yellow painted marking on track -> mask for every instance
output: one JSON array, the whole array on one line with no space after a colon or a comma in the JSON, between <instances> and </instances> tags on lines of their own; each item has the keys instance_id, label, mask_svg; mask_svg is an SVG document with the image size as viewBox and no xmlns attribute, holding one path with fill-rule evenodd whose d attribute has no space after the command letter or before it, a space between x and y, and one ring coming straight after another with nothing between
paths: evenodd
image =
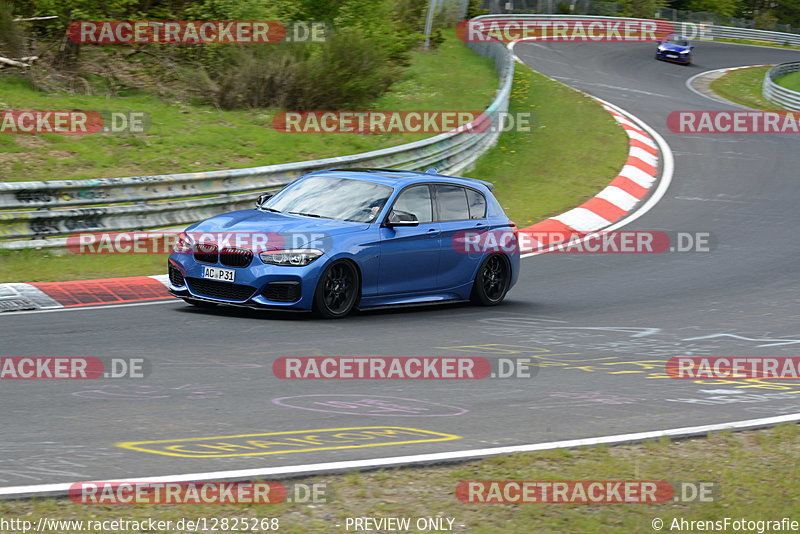
<instances>
[{"instance_id":1,"label":"yellow painted marking on track","mask_svg":"<svg viewBox=\"0 0 800 534\"><path fill-rule=\"evenodd\" d=\"M356 427L291 431L164 440L116 443L116 446L135 451L170 456L193 458L213 458L278 454L356 448L435 442L462 439L460 436L412 428L380 426L376 427ZM347 445L342 443L363 442ZM383 442L369 442L383 439Z\"/></svg>"}]
</instances>

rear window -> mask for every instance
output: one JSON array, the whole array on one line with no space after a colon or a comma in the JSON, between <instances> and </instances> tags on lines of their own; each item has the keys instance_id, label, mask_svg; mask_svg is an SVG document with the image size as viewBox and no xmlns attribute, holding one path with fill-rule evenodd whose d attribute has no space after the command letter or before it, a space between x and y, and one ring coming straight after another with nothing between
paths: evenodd
<instances>
[{"instance_id":1,"label":"rear window","mask_svg":"<svg viewBox=\"0 0 800 534\"><path fill-rule=\"evenodd\" d=\"M468 200L470 219L482 219L486 217L486 200L482 194L474 190L466 189L467 197Z\"/></svg>"},{"instance_id":2,"label":"rear window","mask_svg":"<svg viewBox=\"0 0 800 534\"><path fill-rule=\"evenodd\" d=\"M470 219L470 210L467 199L467 193L465 188L457 186L443 185L436 185L437 202L439 210L439 221L449 221Z\"/></svg>"}]
</instances>

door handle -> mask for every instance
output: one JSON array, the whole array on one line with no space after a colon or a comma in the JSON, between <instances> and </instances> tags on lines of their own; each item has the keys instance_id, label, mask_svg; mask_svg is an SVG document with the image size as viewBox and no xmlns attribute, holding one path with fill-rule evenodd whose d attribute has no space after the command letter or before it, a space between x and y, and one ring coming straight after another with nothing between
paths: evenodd
<instances>
[{"instance_id":1,"label":"door handle","mask_svg":"<svg viewBox=\"0 0 800 534\"><path fill-rule=\"evenodd\" d=\"M427 230L426 234L429 236L434 237L440 234L440 230L435 228L431 228Z\"/></svg>"}]
</instances>

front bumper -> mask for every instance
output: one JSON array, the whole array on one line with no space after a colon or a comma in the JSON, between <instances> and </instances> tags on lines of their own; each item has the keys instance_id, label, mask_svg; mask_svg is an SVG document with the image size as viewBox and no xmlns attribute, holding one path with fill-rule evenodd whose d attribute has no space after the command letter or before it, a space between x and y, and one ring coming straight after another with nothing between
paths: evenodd
<instances>
[{"instance_id":1,"label":"front bumper","mask_svg":"<svg viewBox=\"0 0 800 534\"><path fill-rule=\"evenodd\" d=\"M661 52L657 52L655 57L660 60L683 64L690 64L692 60L692 54L678 55L678 57L672 57L668 56L666 52Z\"/></svg>"},{"instance_id":2,"label":"front bumper","mask_svg":"<svg viewBox=\"0 0 800 534\"><path fill-rule=\"evenodd\" d=\"M321 258L305 267L286 267L264 264L256 255L248 267L233 268L215 263L198 262L191 254L172 254L168 261L169 275L168 290L173 296L227 305L264 309L311 310L318 278L325 265ZM227 282L204 279L203 268L207 266L235 270L235 282Z\"/></svg>"}]
</instances>

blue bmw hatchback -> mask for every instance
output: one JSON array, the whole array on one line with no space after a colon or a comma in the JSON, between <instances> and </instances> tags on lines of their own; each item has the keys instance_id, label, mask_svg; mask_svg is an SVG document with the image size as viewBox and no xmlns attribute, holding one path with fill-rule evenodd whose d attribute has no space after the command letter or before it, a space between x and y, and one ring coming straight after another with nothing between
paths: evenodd
<instances>
[{"instance_id":1,"label":"blue bmw hatchback","mask_svg":"<svg viewBox=\"0 0 800 534\"><path fill-rule=\"evenodd\" d=\"M169 292L196 306L232 305L266 309L312 310L325 319L343 317L355 309L471 300L478 305L499 305L518 278L519 253L516 229L492 194L492 184L481 180L388 169L321 170L298 178L274 195L260 195L255 208L222 214L192 225L179 235L169 259Z\"/></svg>"},{"instance_id":2,"label":"blue bmw hatchback","mask_svg":"<svg viewBox=\"0 0 800 534\"><path fill-rule=\"evenodd\" d=\"M686 37L675 34L670 34L663 41L659 41L655 57L656 59L680 63L686 65L691 64L693 57L693 51L694 47Z\"/></svg>"}]
</instances>

